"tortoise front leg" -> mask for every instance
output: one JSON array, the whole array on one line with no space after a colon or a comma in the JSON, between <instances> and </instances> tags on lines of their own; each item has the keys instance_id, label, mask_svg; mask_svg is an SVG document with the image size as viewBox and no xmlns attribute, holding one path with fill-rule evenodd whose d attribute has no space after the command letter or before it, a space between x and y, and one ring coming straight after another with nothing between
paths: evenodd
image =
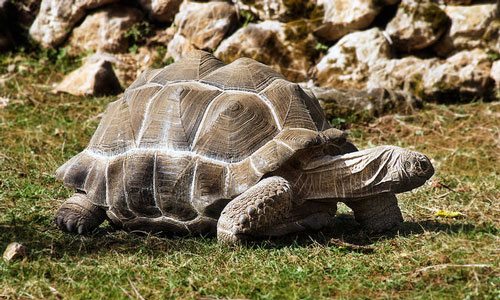
<instances>
[{"instance_id":1,"label":"tortoise front leg","mask_svg":"<svg viewBox=\"0 0 500 300\"><path fill-rule=\"evenodd\" d=\"M376 232L382 232L393 228L403 222L403 218L395 195L391 193L387 193L385 194L377 195L370 198L358 200L345 201L345 204L353 210L356 221L362 225L362 227L369 231Z\"/></svg>"},{"instance_id":2,"label":"tortoise front leg","mask_svg":"<svg viewBox=\"0 0 500 300\"><path fill-rule=\"evenodd\" d=\"M217 225L217 235L219 242L227 244L233 244L247 239L253 236L262 236L272 226L282 223L291 211L293 194L289 183L281 177L274 176L262 180L229 203L222 212Z\"/></svg>"},{"instance_id":3,"label":"tortoise front leg","mask_svg":"<svg viewBox=\"0 0 500 300\"><path fill-rule=\"evenodd\" d=\"M105 220L106 212L101 208L93 204L87 200L86 194L78 192L71 197L67 199L57 212L54 218L54 220L58 227L63 230L69 232L81 234L91 231L98 226Z\"/></svg>"}]
</instances>

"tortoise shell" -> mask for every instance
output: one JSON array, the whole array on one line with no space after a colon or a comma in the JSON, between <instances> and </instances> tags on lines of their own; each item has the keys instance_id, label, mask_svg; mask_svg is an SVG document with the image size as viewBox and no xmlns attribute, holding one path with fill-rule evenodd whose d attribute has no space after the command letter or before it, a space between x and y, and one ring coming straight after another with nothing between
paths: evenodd
<instances>
[{"instance_id":1,"label":"tortoise shell","mask_svg":"<svg viewBox=\"0 0 500 300\"><path fill-rule=\"evenodd\" d=\"M227 65L204 51L195 51L183 59L162 69L145 71L124 93L120 99L109 104L95 133L86 149L72 158L57 170L57 178L64 181L65 185L86 193L91 202L106 209L109 217L118 225L151 222L174 224L177 232L180 226L191 232L188 225L202 218L215 221L226 204L232 199L254 185L265 175L276 170L298 152L329 142L323 131L330 128L317 100L309 96L297 85L286 80L278 73L267 66L247 58L241 58Z\"/></svg>"}]
</instances>

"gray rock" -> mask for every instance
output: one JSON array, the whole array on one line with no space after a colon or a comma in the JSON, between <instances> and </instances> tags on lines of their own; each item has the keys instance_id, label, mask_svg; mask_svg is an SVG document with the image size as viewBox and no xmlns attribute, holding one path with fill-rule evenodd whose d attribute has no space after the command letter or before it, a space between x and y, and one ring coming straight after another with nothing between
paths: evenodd
<instances>
[{"instance_id":1,"label":"gray rock","mask_svg":"<svg viewBox=\"0 0 500 300\"><path fill-rule=\"evenodd\" d=\"M396 15L387 25L386 32L390 37L396 48L401 51L410 52L426 48L436 42L447 29L448 19L446 13L435 4L429 1L407 0L403 0L399 5Z\"/></svg>"},{"instance_id":2,"label":"gray rock","mask_svg":"<svg viewBox=\"0 0 500 300\"><path fill-rule=\"evenodd\" d=\"M16 242L11 242L7 247L3 254L3 258L5 261L9 261L24 258L27 254L27 247L24 245L20 243Z\"/></svg>"},{"instance_id":3,"label":"gray rock","mask_svg":"<svg viewBox=\"0 0 500 300\"><path fill-rule=\"evenodd\" d=\"M237 20L236 10L233 5L226 2L218 1L213 1L209 3L199 3L187 1L182 4L180 12L176 15L174 23L179 29L177 32L187 39L195 48L205 50L215 50L227 33L236 26Z\"/></svg>"},{"instance_id":4,"label":"gray rock","mask_svg":"<svg viewBox=\"0 0 500 300\"><path fill-rule=\"evenodd\" d=\"M405 91L382 88L364 89L338 89L327 87L321 87L315 86L309 83L300 83L301 87L307 92L311 92L319 101L328 119L335 117L348 117L354 115L364 119L368 119L390 113L411 114L417 108L421 107L422 103L419 98Z\"/></svg>"},{"instance_id":5,"label":"gray rock","mask_svg":"<svg viewBox=\"0 0 500 300\"><path fill-rule=\"evenodd\" d=\"M141 6L148 14L149 19L156 21L163 22L171 22L174 18L175 14L177 14L179 10L182 0L138 0Z\"/></svg>"},{"instance_id":6,"label":"gray rock","mask_svg":"<svg viewBox=\"0 0 500 300\"><path fill-rule=\"evenodd\" d=\"M315 34L321 38L330 41L334 41L339 39L348 33L368 27L379 13L384 3L383 1L367 0L339 0L335 1L323 0L317 0L318 5L322 5L325 11L322 25L315 30Z\"/></svg>"},{"instance_id":7,"label":"gray rock","mask_svg":"<svg viewBox=\"0 0 500 300\"><path fill-rule=\"evenodd\" d=\"M489 57L485 52L479 49L469 51L463 51L456 54L446 60L432 59L422 59L414 57L407 57L400 59L395 59L379 64L373 68L367 87L383 87L391 89L402 89L420 97L424 100L443 102L455 102L470 98L479 97L489 97L493 87L494 82L490 76L491 64Z\"/></svg>"},{"instance_id":8,"label":"gray rock","mask_svg":"<svg viewBox=\"0 0 500 300\"><path fill-rule=\"evenodd\" d=\"M55 47L60 45L70 33L73 26L85 16L85 10L94 9L107 4L119 1L117 0L43 0L38 14L29 31L30 37L45 47Z\"/></svg>"},{"instance_id":9,"label":"gray rock","mask_svg":"<svg viewBox=\"0 0 500 300\"><path fill-rule=\"evenodd\" d=\"M84 65L69 74L56 86L55 91L67 93L78 96L99 95L106 95L117 94L122 91L122 89L112 67L111 62L102 58L100 59L90 59L85 62Z\"/></svg>"},{"instance_id":10,"label":"gray rock","mask_svg":"<svg viewBox=\"0 0 500 300\"><path fill-rule=\"evenodd\" d=\"M444 57L461 50L471 50L478 47L486 48L486 39L482 38L495 20L495 4L477 4L479 5L461 6L446 6L445 11L451 21L451 26L439 42L435 44L433 48L439 56ZM499 29L497 27L495 31Z\"/></svg>"},{"instance_id":11,"label":"gray rock","mask_svg":"<svg viewBox=\"0 0 500 300\"><path fill-rule=\"evenodd\" d=\"M286 23L281 23L277 21L266 21L255 24L250 24L246 27L241 28L222 42L215 52L215 56L227 63L231 62L241 57L249 57L265 64L269 65L280 72L288 79L295 82L307 80L309 76L309 71L312 67L312 61L317 52L315 48L317 41L308 30L304 30L307 26L307 22L303 20Z\"/></svg>"},{"instance_id":12,"label":"gray rock","mask_svg":"<svg viewBox=\"0 0 500 300\"><path fill-rule=\"evenodd\" d=\"M125 35L133 26L136 23L141 20L142 15L139 9L131 7L116 5L112 5L98 10L87 16L81 24L73 30L69 40L70 47L77 52L85 52L89 50L93 50L99 52L109 52L113 53L126 51L129 47L129 40Z\"/></svg>"},{"instance_id":13,"label":"gray rock","mask_svg":"<svg viewBox=\"0 0 500 300\"><path fill-rule=\"evenodd\" d=\"M319 62L316 66L317 72L317 82L322 86L328 86L338 88L354 88L361 89L365 87L372 69L375 65L385 61L391 58L391 47L387 40L378 28L351 33L345 36L329 49L327 53Z\"/></svg>"}]
</instances>

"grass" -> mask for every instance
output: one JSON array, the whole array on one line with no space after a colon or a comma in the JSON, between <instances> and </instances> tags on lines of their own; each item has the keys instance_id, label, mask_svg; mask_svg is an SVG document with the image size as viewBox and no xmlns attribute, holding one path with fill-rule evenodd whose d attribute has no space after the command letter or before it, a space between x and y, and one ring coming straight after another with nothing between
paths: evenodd
<instances>
[{"instance_id":1,"label":"grass","mask_svg":"<svg viewBox=\"0 0 500 300\"><path fill-rule=\"evenodd\" d=\"M54 171L60 165L85 147L99 121L97 116L114 97L77 97L50 93L51 85L76 66L69 64L74 58L59 54L32 55L32 54L0 55L0 91L0 97L9 99L7 106L0 109L0 252L13 240L28 246L28 255L24 259L11 261L0 260L0 299L136 299L193 298L310 299L333 298L371 299L376 298L437 299L500 299L500 102L443 105L430 104L412 116L389 115L363 124L350 124L349 131L354 142L362 148L383 144L395 144L426 153L432 158L437 173L430 183L415 191L398 196L405 221L398 229L383 235L369 235L361 230L346 207L342 206L334 224L322 231L288 236L231 248L219 246L214 237L167 238L151 235L141 236L113 230L107 223L90 235L78 236L63 233L55 228L52 218L58 207L72 192L55 180ZM459 212L464 216L457 218L437 217L436 210ZM15 64L16 72L8 73L8 66Z\"/></svg>"}]
</instances>

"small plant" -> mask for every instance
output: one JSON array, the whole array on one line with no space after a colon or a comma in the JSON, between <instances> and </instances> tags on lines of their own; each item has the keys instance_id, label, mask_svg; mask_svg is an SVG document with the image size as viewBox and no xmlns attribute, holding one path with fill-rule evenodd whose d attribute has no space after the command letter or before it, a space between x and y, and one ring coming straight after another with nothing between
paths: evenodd
<instances>
[{"instance_id":1,"label":"small plant","mask_svg":"<svg viewBox=\"0 0 500 300\"><path fill-rule=\"evenodd\" d=\"M328 50L330 48L327 45L323 44L320 42L318 42L315 46L314 48L319 51L324 52Z\"/></svg>"},{"instance_id":2,"label":"small plant","mask_svg":"<svg viewBox=\"0 0 500 300\"><path fill-rule=\"evenodd\" d=\"M243 27L247 27L249 23L250 23L256 19L255 15L250 11L248 10L240 10L240 15L243 19Z\"/></svg>"},{"instance_id":3,"label":"small plant","mask_svg":"<svg viewBox=\"0 0 500 300\"><path fill-rule=\"evenodd\" d=\"M123 37L128 38L130 41L131 45L129 48L129 52L133 53L137 53L139 43L140 44L141 44L145 43L146 39L146 38L152 31L149 23L145 21L141 21L136 23L128 30L128 31L123 34Z\"/></svg>"}]
</instances>

